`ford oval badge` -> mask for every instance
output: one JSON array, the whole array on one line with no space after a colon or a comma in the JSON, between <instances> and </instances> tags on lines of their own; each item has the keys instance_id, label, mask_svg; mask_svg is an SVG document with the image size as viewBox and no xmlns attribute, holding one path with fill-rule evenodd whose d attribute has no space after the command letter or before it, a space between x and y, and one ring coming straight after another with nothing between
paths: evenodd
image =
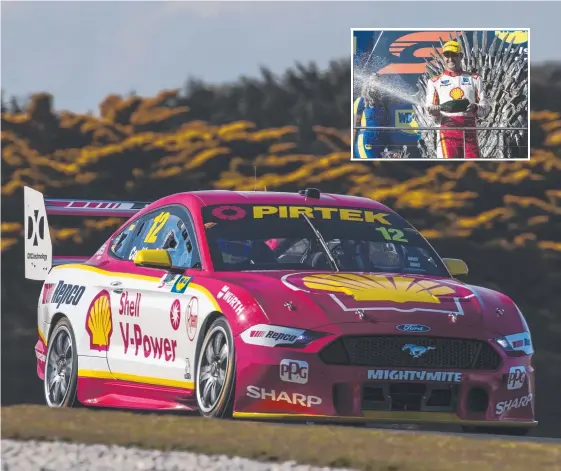
<instances>
[{"instance_id":1,"label":"ford oval badge","mask_svg":"<svg viewBox=\"0 0 561 471\"><path fill-rule=\"evenodd\" d=\"M427 326L418 324L402 324L397 326L396 325L396 329L403 332L427 332L431 330L431 328Z\"/></svg>"}]
</instances>

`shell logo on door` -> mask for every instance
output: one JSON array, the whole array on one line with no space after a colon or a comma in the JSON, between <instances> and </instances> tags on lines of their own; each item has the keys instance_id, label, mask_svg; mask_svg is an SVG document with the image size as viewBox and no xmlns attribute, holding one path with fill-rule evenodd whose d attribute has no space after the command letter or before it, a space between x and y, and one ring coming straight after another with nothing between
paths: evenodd
<instances>
[{"instance_id":1,"label":"shell logo on door","mask_svg":"<svg viewBox=\"0 0 561 471\"><path fill-rule=\"evenodd\" d=\"M107 290L103 290L93 299L88 309L86 319L86 324L85 328L89 335L90 339L90 349L100 351L109 351L110 340L113 329L111 308L110 301L110 296Z\"/></svg>"}]
</instances>

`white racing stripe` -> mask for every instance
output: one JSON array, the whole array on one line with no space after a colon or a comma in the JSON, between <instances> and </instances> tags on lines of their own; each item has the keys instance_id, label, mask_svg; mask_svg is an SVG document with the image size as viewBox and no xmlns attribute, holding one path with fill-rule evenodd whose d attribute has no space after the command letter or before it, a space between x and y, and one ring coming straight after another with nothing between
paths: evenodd
<instances>
[{"instance_id":1,"label":"white racing stripe","mask_svg":"<svg viewBox=\"0 0 561 471\"><path fill-rule=\"evenodd\" d=\"M138 470L192 471L206 470L211 471L299 471L344 470L341 468L321 468L304 465L297 465L293 462L277 463L268 463L221 455L212 456L185 452L166 452L102 445L88 445L69 443L32 441L2 440L2 471L33 471L37 470L52 471L73 471L78 469L82 471L134 471Z\"/></svg>"}]
</instances>

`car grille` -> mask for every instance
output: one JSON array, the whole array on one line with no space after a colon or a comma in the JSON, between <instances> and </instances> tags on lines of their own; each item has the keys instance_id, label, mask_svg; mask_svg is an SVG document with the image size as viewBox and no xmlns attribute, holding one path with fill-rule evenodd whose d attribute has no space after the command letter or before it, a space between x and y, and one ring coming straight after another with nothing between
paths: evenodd
<instances>
[{"instance_id":1,"label":"car grille","mask_svg":"<svg viewBox=\"0 0 561 471\"><path fill-rule=\"evenodd\" d=\"M453 368L455 369L494 370L500 366L501 360L499 355L489 343L480 340L411 336L406 336L386 335L388 336L343 336L326 346L320 353L320 358L327 364L357 366L398 367ZM413 356L410 349L403 349L408 344L423 348L432 347L417 357Z\"/></svg>"},{"instance_id":2,"label":"car grille","mask_svg":"<svg viewBox=\"0 0 561 471\"><path fill-rule=\"evenodd\" d=\"M451 385L447 386L439 385L431 385L415 383L373 384L362 384L362 410L381 410L404 411L451 412L456 408L458 393L458 385Z\"/></svg>"}]
</instances>

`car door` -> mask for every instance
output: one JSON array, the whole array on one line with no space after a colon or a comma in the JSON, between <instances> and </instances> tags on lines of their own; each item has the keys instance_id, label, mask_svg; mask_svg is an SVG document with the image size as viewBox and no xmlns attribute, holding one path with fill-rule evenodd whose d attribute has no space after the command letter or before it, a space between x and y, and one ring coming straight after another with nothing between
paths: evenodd
<instances>
[{"instance_id":1,"label":"car door","mask_svg":"<svg viewBox=\"0 0 561 471\"><path fill-rule=\"evenodd\" d=\"M160 269L143 268L143 275L135 276L134 256L141 249L167 249L174 265L187 268L199 260L198 252L184 226L185 210L180 206L174 205L160 208L144 216L136 222L125 248L119 254L129 268L125 271L133 276L116 277L111 283L111 303L115 321L115 341L108 353L108 360L111 371L116 378L144 383L182 387L188 387L185 375L187 365L184 345L187 339L186 316L189 299L185 294L189 278Z\"/></svg>"},{"instance_id":2,"label":"car door","mask_svg":"<svg viewBox=\"0 0 561 471\"><path fill-rule=\"evenodd\" d=\"M178 359L174 365L176 369L175 374L187 381L192 382L194 367L197 336L201 320L200 309L208 309L207 300L200 300L201 292L191 287L191 282L199 274L202 267L199 246L195 234L193 219L186 208L177 207L173 213L175 225L171 227L174 231L175 247L166 247L171 257L173 266L184 269L184 275L176 279L172 286L170 281L166 281L169 287L157 288L165 291L170 298L170 317L180 313L180 316L172 327L176 329L178 338L176 354ZM161 282L166 283L165 279Z\"/></svg>"}]
</instances>

